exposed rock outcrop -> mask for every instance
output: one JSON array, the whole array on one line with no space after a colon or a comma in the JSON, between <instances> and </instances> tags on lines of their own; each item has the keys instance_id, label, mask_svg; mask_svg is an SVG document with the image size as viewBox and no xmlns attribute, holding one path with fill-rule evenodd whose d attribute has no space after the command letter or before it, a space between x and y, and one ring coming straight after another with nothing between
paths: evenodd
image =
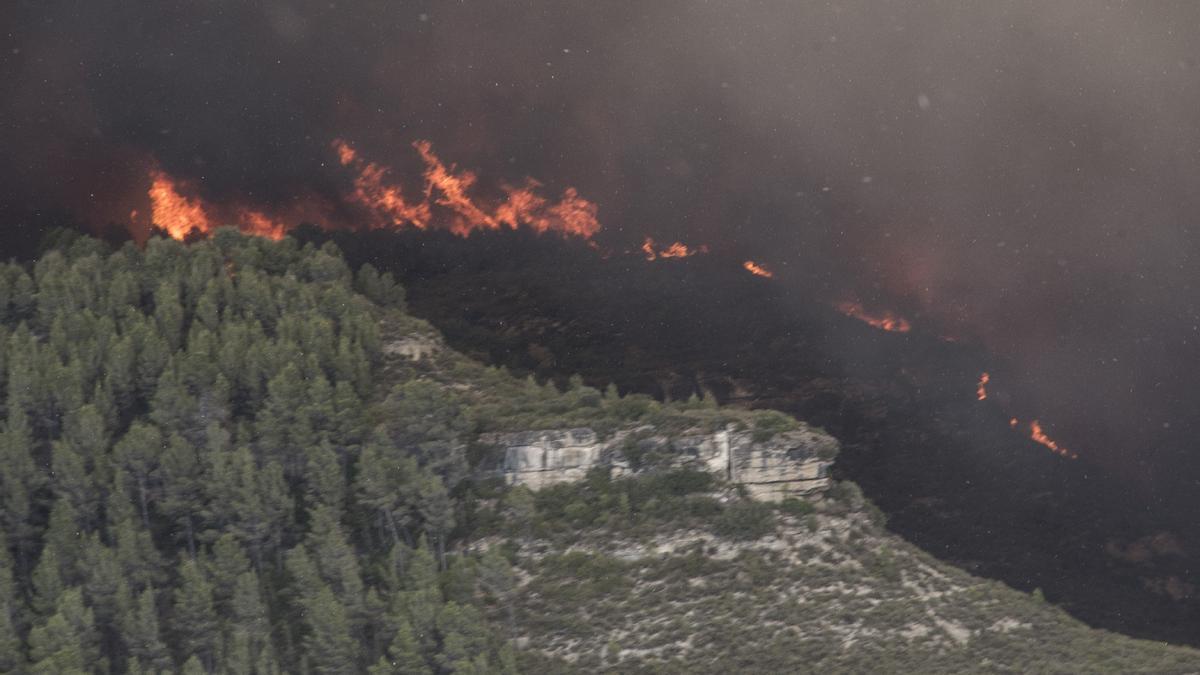
<instances>
[{"instance_id":1,"label":"exposed rock outcrop","mask_svg":"<svg viewBox=\"0 0 1200 675\"><path fill-rule=\"evenodd\" d=\"M413 333L384 344L383 349L385 354L393 356L400 356L415 361L434 355L443 348L436 336Z\"/></svg>"},{"instance_id":2,"label":"exposed rock outcrop","mask_svg":"<svg viewBox=\"0 0 1200 675\"><path fill-rule=\"evenodd\" d=\"M646 427L618 432L603 440L589 428L484 434L479 441L495 449L496 464L490 467L512 485L524 485L535 490L554 484L581 480L593 467L609 467L615 477L673 468L687 468L716 474L732 483L743 485L753 498L775 502L788 497L813 496L829 486L828 471L838 447L837 440L823 432L806 427L793 431L779 433L768 439L755 441L753 432L728 428L711 433L693 433L672 437L655 433L653 428Z\"/></svg>"}]
</instances>

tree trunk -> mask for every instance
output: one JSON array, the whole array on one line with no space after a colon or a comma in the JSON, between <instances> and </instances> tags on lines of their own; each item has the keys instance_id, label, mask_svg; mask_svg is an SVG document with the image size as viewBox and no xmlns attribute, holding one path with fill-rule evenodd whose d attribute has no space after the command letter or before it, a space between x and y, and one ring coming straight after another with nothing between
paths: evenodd
<instances>
[{"instance_id":1,"label":"tree trunk","mask_svg":"<svg viewBox=\"0 0 1200 675\"><path fill-rule=\"evenodd\" d=\"M146 480L144 476L138 475L139 500L143 525L149 532L150 527L148 519L148 502L147 495Z\"/></svg>"},{"instance_id":2,"label":"tree trunk","mask_svg":"<svg viewBox=\"0 0 1200 675\"><path fill-rule=\"evenodd\" d=\"M189 557L194 560L196 557L196 552L194 538L194 529L191 516L189 515L185 517L185 526L189 553Z\"/></svg>"}]
</instances>

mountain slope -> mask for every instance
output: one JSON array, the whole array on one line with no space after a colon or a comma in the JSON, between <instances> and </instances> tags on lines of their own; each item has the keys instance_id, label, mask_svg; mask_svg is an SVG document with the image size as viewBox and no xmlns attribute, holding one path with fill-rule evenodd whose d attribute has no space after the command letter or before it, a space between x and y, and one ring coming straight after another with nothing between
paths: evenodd
<instances>
[{"instance_id":1,"label":"mountain slope","mask_svg":"<svg viewBox=\"0 0 1200 675\"><path fill-rule=\"evenodd\" d=\"M1009 387L1020 374L967 340L952 343L929 333L917 314L910 333L885 332L840 314L825 303L833 291L822 278L781 283L748 275L735 260L706 256L648 262L636 256L604 257L580 244L508 233L428 239L403 233L332 235L352 261L367 261L398 274L412 293L412 311L434 323L454 347L479 359L561 382L577 372L591 385L678 399L703 390L732 405L778 409L827 429L843 442L834 476L854 480L889 516L889 528L940 559L1028 592L1041 587L1048 599L1093 626L1150 639L1200 646L1200 586L1193 486L1185 470L1151 492L1139 478L1143 465L1118 471L1094 461L1085 447L1077 461L1062 459L1008 424L1014 415L1025 421L1046 414ZM992 372L991 397L980 402L975 391L982 370Z\"/></svg>"},{"instance_id":2,"label":"mountain slope","mask_svg":"<svg viewBox=\"0 0 1200 675\"><path fill-rule=\"evenodd\" d=\"M482 433L587 427L602 436L637 427L672 436L739 425L765 437L801 424L777 413L719 408L708 398L665 404L644 396L597 391L575 378L562 389L485 366L450 349L430 325L407 314L403 290L368 266L352 272L335 249L259 240L224 231L189 245L161 239L113 250L92 239L66 237L31 265L0 264L0 672L464 673L585 671L856 670L864 665L925 670L1098 670L1186 672L1196 652L1095 632L1036 599L939 564L881 529L881 516L849 482L838 485L825 500L762 504L710 474L663 469L616 480L603 471L531 494L479 470L495 464L494 449L478 442Z\"/></svg>"}]
</instances>

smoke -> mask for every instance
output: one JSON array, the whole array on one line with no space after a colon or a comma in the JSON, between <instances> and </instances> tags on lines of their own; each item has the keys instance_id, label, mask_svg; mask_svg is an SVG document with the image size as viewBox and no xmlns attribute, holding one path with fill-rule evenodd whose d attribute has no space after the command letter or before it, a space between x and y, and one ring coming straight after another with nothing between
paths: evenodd
<instances>
[{"instance_id":1,"label":"smoke","mask_svg":"<svg viewBox=\"0 0 1200 675\"><path fill-rule=\"evenodd\" d=\"M1191 427L1196 390L1185 373L1200 364L1200 293L1194 268L1200 149L1200 45L1191 33L1200 15L1195 3L800 3L777 0L706 2L291 1L105 2L12 0L0 8L0 152L0 216L13 225L62 221L127 222L129 211L145 207L146 173L155 165L192 186L203 199L283 211L311 203L333 224L354 225L354 211L344 202L351 180L330 149L338 137L416 180L421 170L411 142L429 138L441 156L499 182L538 177L553 195L569 184L598 206L606 244L637 247L645 236L707 244L764 262L781 282L895 304L954 333L974 335L1021 364L1036 402L1075 445L1104 444L1110 456L1143 456Z\"/></svg>"}]
</instances>

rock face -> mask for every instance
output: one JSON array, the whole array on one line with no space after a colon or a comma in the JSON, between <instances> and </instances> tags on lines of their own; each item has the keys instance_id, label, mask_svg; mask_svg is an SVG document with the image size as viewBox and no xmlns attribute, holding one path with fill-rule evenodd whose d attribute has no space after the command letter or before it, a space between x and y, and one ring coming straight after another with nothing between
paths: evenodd
<instances>
[{"instance_id":1,"label":"rock face","mask_svg":"<svg viewBox=\"0 0 1200 675\"><path fill-rule=\"evenodd\" d=\"M416 361L434 354L440 350L441 346L436 338L428 335L412 334L385 344L382 348L386 354L404 357Z\"/></svg>"},{"instance_id":2,"label":"rock face","mask_svg":"<svg viewBox=\"0 0 1200 675\"><path fill-rule=\"evenodd\" d=\"M523 485L535 490L554 484L580 480L594 467L609 467L614 477L675 468L686 468L713 473L733 483L743 485L753 498L769 501L819 494L829 485L828 471L838 447L836 439L820 431L805 427L799 430L777 434L768 440L755 441L753 433L729 428L712 433L696 433L673 437L657 435L649 428L621 431L602 441L593 430L587 428L490 434L481 435L480 442L495 449L498 462L492 469L503 476L509 485Z\"/></svg>"}]
</instances>

